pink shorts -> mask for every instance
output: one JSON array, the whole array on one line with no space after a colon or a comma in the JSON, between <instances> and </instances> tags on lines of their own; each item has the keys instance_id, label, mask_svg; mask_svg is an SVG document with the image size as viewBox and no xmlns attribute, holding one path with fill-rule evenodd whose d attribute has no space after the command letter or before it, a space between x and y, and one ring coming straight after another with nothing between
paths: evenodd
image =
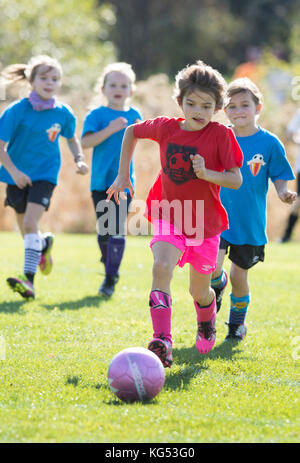
<instances>
[{"instance_id":1,"label":"pink shorts","mask_svg":"<svg viewBox=\"0 0 300 463\"><path fill-rule=\"evenodd\" d=\"M171 224L165 221L156 219L154 222L154 236L150 243L150 247L152 248L153 244L159 241L167 242L173 245L177 248L182 251L182 253L177 263L181 268L187 263L191 264L196 271L203 274L213 273L216 268L217 259L219 248L220 234L210 238L206 238L201 242L194 240L188 239Z\"/></svg>"}]
</instances>

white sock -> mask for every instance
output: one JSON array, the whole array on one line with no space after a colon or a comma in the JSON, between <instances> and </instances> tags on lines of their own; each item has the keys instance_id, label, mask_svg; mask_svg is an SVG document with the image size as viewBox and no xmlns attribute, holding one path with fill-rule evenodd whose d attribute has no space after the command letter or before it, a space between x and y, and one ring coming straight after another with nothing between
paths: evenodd
<instances>
[{"instance_id":1,"label":"white sock","mask_svg":"<svg viewBox=\"0 0 300 463\"><path fill-rule=\"evenodd\" d=\"M42 241L39 234L32 233L28 234L25 234L24 237L25 258L24 263L24 274L28 273L35 274L40 260L42 248Z\"/></svg>"}]
</instances>

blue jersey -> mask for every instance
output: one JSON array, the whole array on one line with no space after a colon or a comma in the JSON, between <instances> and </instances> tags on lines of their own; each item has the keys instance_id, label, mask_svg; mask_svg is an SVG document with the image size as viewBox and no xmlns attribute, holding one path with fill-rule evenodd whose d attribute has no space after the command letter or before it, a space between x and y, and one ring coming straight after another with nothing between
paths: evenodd
<instances>
[{"instance_id":1,"label":"blue jersey","mask_svg":"<svg viewBox=\"0 0 300 463\"><path fill-rule=\"evenodd\" d=\"M104 191L111 185L117 176L120 158L121 147L125 129L122 129L109 137L93 149L91 176L91 181L90 190ZM114 110L105 106L101 106L88 113L84 121L83 127L82 136L89 132L98 132L108 126L111 121L119 117L123 117L127 119L128 125L132 125L138 120L142 119L141 115L138 110L131 108L127 111ZM133 162L130 163L130 175L133 186L135 182L133 167Z\"/></svg>"},{"instance_id":2,"label":"blue jersey","mask_svg":"<svg viewBox=\"0 0 300 463\"><path fill-rule=\"evenodd\" d=\"M75 132L76 120L70 107L57 101L55 108L42 111L37 111L33 109L31 104L26 97L13 103L7 107L0 117L0 140L8 143L7 150L10 157L15 166L21 171L29 176L32 181L45 180L57 185L59 171L61 163L60 152L58 141L60 134L68 139L73 138ZM5 168L1 165L0 170L0 181L13 185L15 183Z\"/></svg>"},{"instance_id":3,"label":"blue jersey","mask_svg":"<svg viewBox=\"0 0 300 463\"><path fill-rule=\"evenodd\" d=\"M273 134L261 128L254 135L243 137L236 137L244 156L244 160L241 170L243 181L241 187L237 190L222 187L220 195L223 204L228 214L229 222L229 228L220 235L231 244L244 245L263 245L267 243L266 226L266 208L269 179L273 182L278 179L285 180L293 180L295 177L286 156L285 150L280 140Z\"/></svg>"}]
</instances>

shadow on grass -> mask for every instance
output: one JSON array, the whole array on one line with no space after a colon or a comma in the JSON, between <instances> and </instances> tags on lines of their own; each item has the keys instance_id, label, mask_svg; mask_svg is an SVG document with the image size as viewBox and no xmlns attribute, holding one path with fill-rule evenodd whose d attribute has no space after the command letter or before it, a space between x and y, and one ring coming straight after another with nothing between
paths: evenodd
<instances>
[{"instance_id":1,"label":"shadow on grass","mask_svg":"<svg viewBox=\"0 0 300 463\"><path fill-rule=\"evenodd\" d=\"M17 301L1 302L0 305L0 312L11 314L19 313L20 314L24 314L25 312L23 306L25 304L29 301L23 300Z\"/></svg>"},{"instance_id":2,"label":"shadow on grass","mask_svg":"<svg viewBox=\"0 0 300 463\"><path fill-rule=\"evenodd\" d=\"M107 405L120 406L128 405L132 405L137 402L131 401L123 401L114 396L112 392L111 392L107 383L102 383L98 382L91 385L84 385L82 378L82 375L70 375L66 377L65 385L71 385L74 387L87 387L101 391L108 392L112 397L108 399L103 400L103 403ZM139 401L142 405L152 405L158 402L156 398L145 400L141 402Z\"/></svg>"},{"instance_id":3,"label":"shadow on grass","mask_svg":"<svg viewBox=\"0 0 300 463\"><path fill-rule=\"evenodd\" d=\"M188 364L192 365L201 363L204 359L219 359L232 360L235 355L241 352L242 349L238 348L237 347L239 343L234 341L224 342L214 347L208 354L202 355L198 352L195 346L189 348L173 349L173 357L174 361L178 364Z\"/></svg>"},{"instance_id":4,"label":"shadow on grass","mask_svg":"<svg viewBox=\"0 0 300 463\"><path fill-rule=\"evenodd\" d=\"M205 355L201 355L196 349L195 346L189 348L173 349L173 359L175 364L184 366L179 369L179 371L171 371L169 375L166 378L165 385L165 389L169 390L186 389L193 378L198 377L205 369L206 371L209 367L203 363L208 359L218 360L220 359L229 360L233 360L234 355L242 351L241 349L237 349L237 342L224 342L224 341L215 347L212 351Z\"/></svg>"},{"instance_id":5,"label":"shadow on grass","mask_svg":"<svg viewBox=\"0 0 300 463\"><path fill-rule=\"evenodd\" d=\"M57 309L61 311L68 310L77 310L88 307L98 306L105 302L106 302L110 299L104 297L98 296L92 295L94 296L88 296L81 299L76 300L72 301L68 301L61 303L45 304L41 304L42 307L48 310L57 310Z\"/></svg>"}]
</instances>

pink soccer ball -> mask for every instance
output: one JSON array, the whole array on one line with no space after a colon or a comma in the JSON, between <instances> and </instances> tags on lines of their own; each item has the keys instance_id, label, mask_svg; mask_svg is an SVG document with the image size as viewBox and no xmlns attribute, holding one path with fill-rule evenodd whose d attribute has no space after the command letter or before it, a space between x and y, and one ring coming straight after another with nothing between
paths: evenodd
<instances>
[{"instance_id":1,"label":"pink soccer ball","mask_svg":"<svg viewBox=\"0 0 300 463\"><path fill-rule=\"evenodd\" d=\"M110 363L108 370L108 381L110 390L120 399L127 402L142 401L154 398L161 390L165 381L165 372L161 361L155 354L147 349L140 347L131 347L123 350L114 356Z\"/></svg>"}]
</instances>

